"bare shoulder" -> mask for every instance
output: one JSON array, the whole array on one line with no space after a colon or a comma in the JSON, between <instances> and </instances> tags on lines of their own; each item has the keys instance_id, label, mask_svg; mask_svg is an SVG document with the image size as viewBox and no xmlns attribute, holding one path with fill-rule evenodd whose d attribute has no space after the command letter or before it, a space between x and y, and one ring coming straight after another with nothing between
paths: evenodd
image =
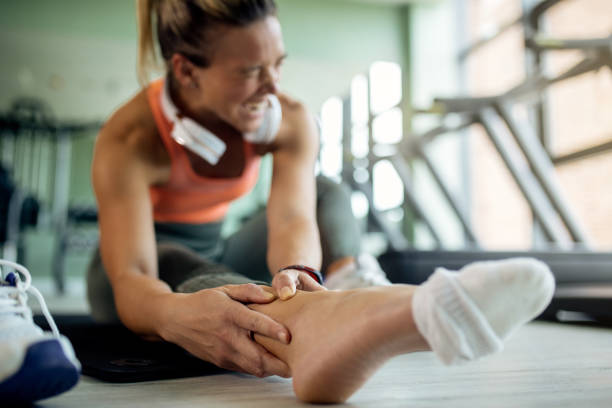
<instances>
[{"instance_id":1,"label":"bare shoulder","mask_svg":"<svg viewBox=\"0 0 612 408\"><path fill-rule=\"evenodd\" d=\"M309 115L308 110L305 104L297 99L285 93L279 93L277 96L281 104L282 109L283 113L287 113L301 115Z\"/></svg>"},{"instance_id":2,"label":"bare shoulder","mask_svg":"<svg viewBox=\"0 0 612 408\"><path fill-rule=\"evenodd\" d=\"M169 159L158 132L156 124L148 103L146 91L142 90L113 113L103 126L96 140L96 145L94 153L94 166L101 166L107 169L111 166L119 169L130 163L137 163L147 167L153 182L162 178L169 166Z\"/></svg>"},{"instance_id":3,"label":"bare shoulder","mask_svg":"<svg viewBox=\"0 0 612 408\"><path fill-rule=\"evenodd\" d=\"M277 138L277 147L310 151L316 150L318 146L318 133L315 118L304 103L284 93L279 93L278 96L283 111L281 126Z\"/></svg>"},{"instance_id":4,"label":"bare shoulder","mask_svg":"<svg viewBox=\"0 0 612 408\"><path fill-rule=\"evenodd\" d=\"M127 147L127 145L145 143L146 135L149 134L152 140L157 132L153 116L149 108L146 96L146 92L142 90L131 99L116 110L104 124L98 136L97 142L107 144L119 143Z\"/></svg>"}]
</instances>

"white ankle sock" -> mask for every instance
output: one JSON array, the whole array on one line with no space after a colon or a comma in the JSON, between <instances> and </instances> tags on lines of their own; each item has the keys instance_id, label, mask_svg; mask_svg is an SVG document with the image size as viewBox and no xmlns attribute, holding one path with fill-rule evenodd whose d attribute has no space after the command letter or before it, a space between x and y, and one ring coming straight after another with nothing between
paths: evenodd
<instances>
[{"instance_id":1,"label":"white ankle sock","mask_svg":"<svg viewBox=\"0 0 612 408\"><path fill-rule=\"evenodd\" d=\"M503 341L512 331L541 313L551 300L554 290L554 279L548 267L542 262L528 258L515 258L500 261L480 262L470 264L461 269L459 273L438 268L430 278L415 291L413 298L413 316L417 327L432 349L443 363L449 365L468 361L503 350Z\"/></svg>"}]
</instances>

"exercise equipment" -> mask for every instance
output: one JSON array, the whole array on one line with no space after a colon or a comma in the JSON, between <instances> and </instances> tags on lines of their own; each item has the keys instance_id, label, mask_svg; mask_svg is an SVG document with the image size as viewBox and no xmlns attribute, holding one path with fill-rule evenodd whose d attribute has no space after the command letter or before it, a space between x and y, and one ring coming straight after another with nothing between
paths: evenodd
<instances>
[{"instance_id":1,"label":"exercise equipment","mask_svg":"<svg viewBox=\"0 0 612 408\"><path fill-rule=\"evenodd\" d=\"M12 261L17 261L23 257L24 247L21 237L21 232L30 227L34 227L37 225L39 212L39 203L33 196L25 194L16 187L8 171L0 164L0 246L2 249L1 258Z\"/></svg>"},{"instance_id":2,"label":"exercise equipment","mask_svg":"<svg viewBox=\"0 0 612 408\"><path fill-rule=\"evenodd\" d=\"M612 323L612 252L570 251L488 251L473 250L455 251L433 250L426 251L418 250L387 251L379 257L379 262L390 280L394 283L421 284L432 274L437 267L443 267L450 270L459 270L470 262L497 260L515 257L533 257L546 263L554 274L556 282L556 291L552 302L541 317L556 318L559 311L581 312L598 321L605 323Z\"/></svg>"},{"instance_id":3,"label":"exercise equipment","mask_svg":"<svg viewBox=\"0 0 612 408\"><path fill-rule=\"evenodd\" d=\"M344 161L342 178L356 190L363 192L368 199L370 220L384 233L392 250L408 249L411 245L375 208L372 197L371 170L379 160L388 160L395 169L404 187L405 205L428 232L435 246L440 249L446 247L441 231L437 231L426 204L420 202L413 186L412 166L414 162L422 162L464 233L465 247L478 249L481 245L460 202L444 180L434 161L428 155L428 146L441 135L461 131L476 124L483 129L515 181L532 212L543 239L533 244L542 248L573 250L589 249L593 247L590 237L563 194L555 173L554 165L559 162L583 158L612 148L612 142L574 152L566 157L553 157L544 142L540 117L535 124L528 119L518 120L512 109L517 103L529 102L529 106L540 106L542 93L552 85L605 67L612 68L612 34L602 38L568 39L547 37L538 31L543 14L563 0L544 0L527 9L524 15L499 29L497 33L473 44L460 54L460 60L515 24L523 24L525 31L525 46L539 58L543 52L581 51L582 59L556 76L547 76L539 66L523 82L501 94L479 97L436 98L430 108L412 110L419 114L437 115L440 124L425 132L406 135L399 144L386 146L387 154L376 154L371 136L369 140L370 152L364 160L353 157L351 148L352 132L350 112L351 102L350 97L344 101L343 138ZM362 171L369 171L369 177L362 175ZM374 119L370 112L369 127Z\"/></svg>"},{"instance_id":4,"label":"exercise equipment","mask_svg":"<svg viewBox=\"0 0 612 408\"><path fill-rule=\"evenodd\" d=\"M22 233L24 224L34 225L38 228L51 230L55 237L52 265L52 272L58 292L64 292L64 262L67 251L71 249L74 226L84 223L84 218L70 218L75 212L71 208L69 197L70 190L72 143L76 138L90 135L101 127L101 122L64 122L56 120L49 106L41 100L29 98L21 98L14 101L7 113L0 113L0 164L10 179L15 192L11 197L11 206L0 204L0 219L7 219L9 236L4 242L0 241L4 258L20 261L18 257L23 256ZM96 213L95 207L90 205L89 213ZM3 195L2 200L8 199ZM76 212L82 214L82 210Z\"/></svg>"},{"instance_id":5,"label":"exercise equipment","mask_svg":"<svg viewBox=\"0 0 612 408\"><path fill-rule=\"evenodd\" d=\"M541 144L532 127L515 119L509 108L517 101L535 97L550 85L606 66L612 67L612 36L598 39L569 40L534 37L529 43L542 49L568 50L577 49L585 51L585 58L552 79L540 74L529 78L523 83L499 95L478 97L436 98L428 113L442 114L442 124L422 134L408 135L389 159L403 182L407 204L431 234L433 240L440 248L444 245L430 218L420 203L411 185L410 161L417 160L423 162L462 227L468 244L478 247L478 241L465 214L426 152L427 145L441 135L462 130L473 125L479 125L484 129L524 196L549 243L568 250L578 247L588 248L592 245L587 233L566 200L556 179L553 160ZM345 174L352 178L353 169L349 161ZM397 238L389 236L393 249L398 249ZM603 148L589 148L592 154L601 152ZM370 160L374 161L382 159L371 154ZM572 155L587 155L583 150ZM389 230L388 226L380 225L383 231Z\"/></svg>"},{"instance_id":6,"label":"exercise equipment","mask_svg":"<svg viewBox=\"0 0 612 408\"><path fill-rule=\"evenodd\" d=\"M515 25L521 24L524 28L526 52L530 54L527 78L522 83L500 94L478 97L436 98L430 108L411 110L416 114L437 116L439 124L425 132L405 135L402 142L387 149L390 153L384 156L374 154L372 140L370 136L370 153L365 160L365 166L351 155L351 136L350 98L344 101L344 161L342 177L355 190L363 192L369 201L369 227L382 231L387 239L389 251L380 257L380 264L393 282L420 284L439 266L457 270L471 262L512 257L535 257L547 263L556 277L557 289L553 301L544 315L556 316L559 311L572 311L585 313L600 321L612 321L612 253L595 251L589 235L565 198L556 177L554 165L612 150L612 141L557 157L550 152L545 122L542 118L543 102L542 93L552 85L591 72L612 67L612 35L600 38L569 39L548 37L540 32L540 21L544 13L564 0L544 0L527 9L522 16L502 26L493 34L477 41L460 53L459 60L463 60L471 53ZM467 215L428 153L428 146L441 135L463 131L472 126L481 126L516 183L530 208L543 239L533 243L536 249L529 251L495 252L483 250ZM412 248L410 241L375 208L372 196L372 167L378 160L388 160L394 167L404 187L405 206L428 233L435 249L425 251ZM427 209L427 204L420 201L413 185L412 165L416 162L423 164L461 228L464 239L464 250L449 250ZM581 51L582 59L555 76L545 75L541 62L544 53L567 51ZM513 113L512 107L518 103L528 103L530 119L520 121ZM355 177L357 171L369 170L369 176ZM370 112L369 123L374 119Z\"/></svg>"}]
</instances>

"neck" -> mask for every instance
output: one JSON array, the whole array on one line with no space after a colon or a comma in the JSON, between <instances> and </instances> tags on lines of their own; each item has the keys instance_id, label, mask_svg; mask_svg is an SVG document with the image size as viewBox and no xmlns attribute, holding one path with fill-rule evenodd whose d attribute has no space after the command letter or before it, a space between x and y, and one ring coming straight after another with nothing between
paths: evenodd
<instances>
[{"instance_id":1,"label":"neck","mask_svg":"<svg viewBox=\"0 0 612 408\"><path fill-rule=\"evenodd\" d=\"M226 134L236 132L236 130L216 115L211 111L198 105L196 101L199 99L194 89L189 89L176 84L176 82L168 78L169 84L169 93L170 98L181 114L195 121L207 129L221 137Z\"/></svg>"}]
</instances>

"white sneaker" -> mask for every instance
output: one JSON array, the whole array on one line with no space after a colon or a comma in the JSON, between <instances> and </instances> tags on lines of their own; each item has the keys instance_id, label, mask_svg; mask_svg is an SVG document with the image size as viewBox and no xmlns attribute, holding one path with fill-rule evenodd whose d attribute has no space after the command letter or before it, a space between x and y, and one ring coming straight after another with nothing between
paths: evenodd
<instances>
[{"instance_id":1,"label":"white sneaker","mask_svg":"<svg viewBox=\"0 0 612 408\"><path fill-rule=\"evenodd\" d=\"M329 276L324 282L324 286L331 290L342 290L378 286L387 286L392 284L386 276L385 272L381 268L377 260L370 254L364 253L355 257L355 262L347 264Z\"/></svg>"},{"instance_id":2,"label":"white sneaker","mask_svg":"<svg viewBox=\"0 0 612 408\"><path fill-rule=\"evenodd\" d=\"M81 368L69 340L60 334L40 292L31 285L31 275L24 266L0 259L0 347L1 351L0 366L0 401L12 403L28 403L59 394L71 388L78 382ZM45 332L33 322L31 309L27 305L27 291L36 297L53 332ZM22 282L17 272L26 279Z\"/></svg>"}]
</instances>

